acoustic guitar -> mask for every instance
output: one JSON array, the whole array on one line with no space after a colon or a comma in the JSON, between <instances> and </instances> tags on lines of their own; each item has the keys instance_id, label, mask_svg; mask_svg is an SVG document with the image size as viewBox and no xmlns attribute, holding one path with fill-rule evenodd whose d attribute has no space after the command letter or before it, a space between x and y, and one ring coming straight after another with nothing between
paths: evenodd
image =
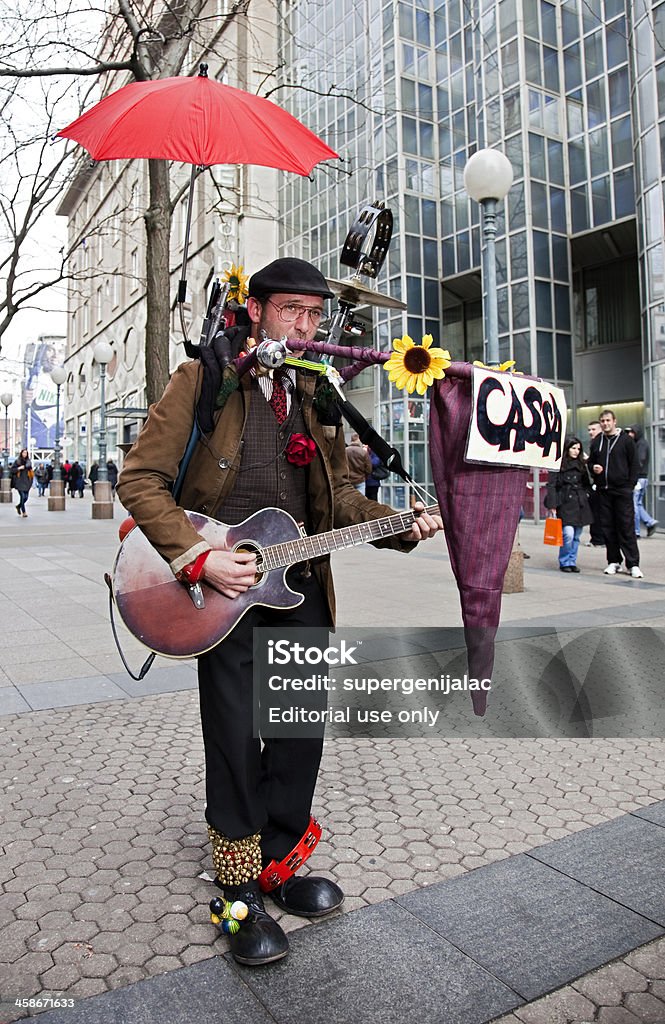
<instances>
[{"instance_id":1,"label":"acoustic guitar","mask_svg":"<svg viewBox=\"0 0 665 1024\"><path fill-rule=\"evenodd\" d=\"M187 512L190 522L212 547L253 552L257 559L256 583L237 598L228 598L203 581L192 588L177 581L168 565L136 526L125 537L114 563L111 583L114 600L121 618L131 633L153 652L171 658L190 658L206 652L222 641L250 608L257 605L284 610L296 608L305 599L289 587L285 578L287 567L324 556L334 551L367 543L408 531L419 514L411 510L310 536L304 535L294 519L282 509L268 508L257 512L236 526L229 526L199 513ZM439 514L438 504L425 509L431 514Z\"/></svg>"}]
</instances>

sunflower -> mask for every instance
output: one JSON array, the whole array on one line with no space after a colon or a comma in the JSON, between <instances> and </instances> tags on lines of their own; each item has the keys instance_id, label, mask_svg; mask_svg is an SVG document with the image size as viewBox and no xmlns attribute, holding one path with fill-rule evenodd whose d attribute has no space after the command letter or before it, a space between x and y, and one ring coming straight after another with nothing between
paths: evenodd
<instances>
[{"instance_id":1,"label":"sunflower","mask_svg":"<svg viewBox=\"0 0 665 1024\"><path fill-rule=\"evenodd\" d=\"M245 302L248 294L248 275L243 274L244 269L242 265L237 266L233 263L230 268L223 275L222 280L230 284L230 289L227 301L234 301L241 305Z\"/></svg>"},{"instance_id":2,"label":"sunflower","mask_svg":"<svg viewBox=\"0 0 665 1024\"><path fill-rule=\"evenodd\" d=\"M410 394L415 390L422 396L435 379L440 379L445 376L444 371L451 363L450 352L432 346L433 338L430 334L422 336L422 344L418 345L407 335L393 340L394 351L384 366L389 375L389 379L399 389L405 389Z\"/></svg>"}]
</instances>

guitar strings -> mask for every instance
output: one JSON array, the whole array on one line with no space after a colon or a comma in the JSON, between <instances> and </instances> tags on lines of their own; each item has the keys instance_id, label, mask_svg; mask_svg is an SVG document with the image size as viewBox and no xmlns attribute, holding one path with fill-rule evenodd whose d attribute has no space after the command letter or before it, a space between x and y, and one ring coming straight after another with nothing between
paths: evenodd
<instances>
[{"instance_id":1,"label":"guitar strings","mask_svg":"<svg viewBox=\"0 0 665 1024\"><path fill-rule=\"evenodd\" d=\"M432 504L438 504L438 500L435 494L433 494L423 486L414 481L411 481L412 490L416 492L418 497L419 497L424 501L425 505Z\"/></svg>"}]
</instances>

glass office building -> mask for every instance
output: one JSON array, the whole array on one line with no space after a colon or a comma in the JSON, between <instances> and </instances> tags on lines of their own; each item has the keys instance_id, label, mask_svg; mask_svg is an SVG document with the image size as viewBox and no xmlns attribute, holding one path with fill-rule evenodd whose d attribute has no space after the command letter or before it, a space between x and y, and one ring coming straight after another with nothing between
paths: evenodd
<instances>
[{"instance_id":1,"label":"glass office building","mask_svg":"<svg viewBox=\"0 0 665 1024\"><path fill-rule=\"evenodd\" d=\"M417 340L427 332L455 358L483 358L480 210L463 189L463 167L478 147L500 148L514 165L515 181L498 214L497 289L501 359L515 358L518 369L553 380L565 389L578 433L607 405L615 409L621 425L641 423L652 448L650 504L655 515L665 522L665 300L663 275L665 151L665 4L642 0L399 0L339 0L320 6L293 0L281 6L279 46L285 74L278 97L347 160L340 170L317 170L314 180L285 180L281 195L281 244L285 252L314 260L328 276L340 277L339 252L354 214L364 201L383 200L394 212L396 231L378 287L408 303L406 314L374 309L374 339L382 349L405 331ZM374 369L362 375L370 386L373 421L388 439L404 448L413 477L428 481L426 410L388 385L386 375Z\"/></svg>"}]
</instances>

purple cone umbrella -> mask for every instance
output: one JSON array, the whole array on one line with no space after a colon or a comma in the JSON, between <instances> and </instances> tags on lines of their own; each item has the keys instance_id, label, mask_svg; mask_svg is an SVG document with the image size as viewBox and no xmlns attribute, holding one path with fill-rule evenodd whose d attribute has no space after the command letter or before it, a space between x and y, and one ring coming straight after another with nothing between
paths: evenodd
<instances>
[{"instance_id":1,"label":"purple cone umbrella","mask_svg":"<svg viewBox=\"0 0 665 1024\"><path fill-rule=\"evenodd\" d=\"M524 498L528 469L465 462L464 458L472 408L471 380L473 367L469 364L452 363L442 380L437 381L431 393L429 444L435 487L440 507L451 564L459 588L467 649L469 676L479 679L491 678L494 662L494 643L500 617L502 588ZM487 696L485 691L471 691L475 715L484 716Z\"/></svg>"}]
</instances>

